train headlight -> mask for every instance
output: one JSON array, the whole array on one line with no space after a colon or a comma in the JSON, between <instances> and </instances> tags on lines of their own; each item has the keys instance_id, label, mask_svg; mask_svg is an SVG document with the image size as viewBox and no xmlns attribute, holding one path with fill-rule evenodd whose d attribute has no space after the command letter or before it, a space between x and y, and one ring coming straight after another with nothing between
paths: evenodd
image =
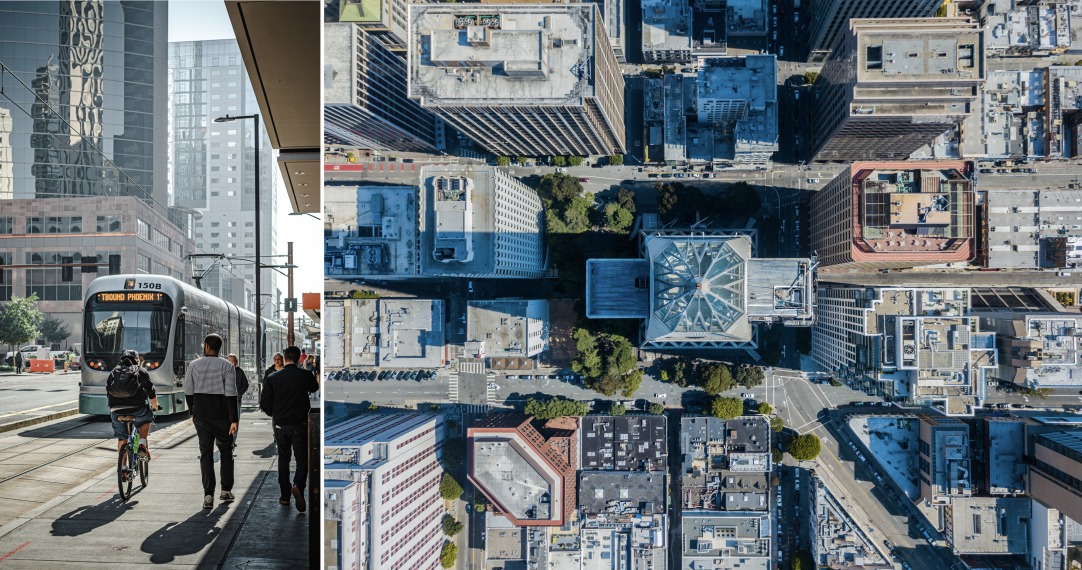
<instances>
[{"instance_id":1,"label":"train headlight","mask_svg":"<svg viewBox=\"0 0 1082 570\"><path fill-rule=\"evenodd\" d=\"M160 367L162 363L160 362L162 361L149 361L145 363L144 367L148 370L154 370Z\"/></svg>"}]
</instances>

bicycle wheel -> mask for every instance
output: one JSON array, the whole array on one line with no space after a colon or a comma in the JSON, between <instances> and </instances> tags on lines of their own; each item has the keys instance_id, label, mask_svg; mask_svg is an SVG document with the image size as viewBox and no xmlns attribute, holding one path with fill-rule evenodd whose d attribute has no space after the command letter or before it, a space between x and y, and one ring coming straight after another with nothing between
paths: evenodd
<instances>
[{"instance_id":1,"label":"bicycle wheel","mask_svg":"<svg viewBox=\"0 0 1082 570\"><path fill-rule=\"evenodd\" d=\"M147 458L137 458L138 471L141 485L144 489L148 485L149 467L149 457Z\"/></svg>"},{"instance_id":2,"label":"bicycle wheel","mask_svg":"<svg viewBox=\"0 0 1082 570\"><path fill-rule=\"evenodd\" d=\"M132 453L129 445L125 444L122 448L119 454L117 471L118 481L118 489L123 501L127 501L130 497L131 493L133 476L131 467L132 465Z\"/></svg>"}]
</instances>

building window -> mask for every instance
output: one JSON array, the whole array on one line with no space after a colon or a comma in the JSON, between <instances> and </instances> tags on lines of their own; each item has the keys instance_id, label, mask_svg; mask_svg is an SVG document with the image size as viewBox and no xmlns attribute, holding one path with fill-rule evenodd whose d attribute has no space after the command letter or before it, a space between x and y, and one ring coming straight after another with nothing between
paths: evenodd
<instances>
[{"instance_id":1,"label":"building window","mask_svg":"<svg viewBox=\"0 0 1082 570\"><path fill-rule=\"evenodd\" d=\"M108 215L104 216L96 216L96 233L113 233L122 231L121 215Z\"/></svg>"},{"instance_id":2,"label":"building window","mask_svg":"<svg viewBox=\"0 0 1082 570\"><path fill-rule=\"evenodd\" d=\"M137 219L137 235L148 241L150 241L149 225L141 219Z\"/></svg>"},{"instance_id":3,"label":"building window","mask_svg":"<svg viewBox=\"0 0 1082 570\"><path fill-rule=\"evenodd\" d=\"M166 251L171 251L171 241L169 237L155 229L153 232L153 241L155 245Z\"/></svg>"},{"instance_id":4,"label":"building window","mask_svg":"<svg viewBox=\"0 0 1082 570\"><path fill-rule=\"evenodd\" d=\"M55 301L82 300L82 271L74 271L73 276L73 281L68 282L62 281L62 269L58 267L26 268L25 273L26 284L25 289L25 296L36 294L39 300ZM68 257L71 263L83 263L82 254L77 252L37 252L26 254L26 264L31 265L54 265L64 263ZM5 284L10 284L10 279L5 279ZM88 256L87 263L92 260Z\"/></svg>"},{"instance_id":5,"label":"building window","mask_svg":"<svg viewBox=\"0 0 1082 570\"><path fill-rule=\"evenodd\" d=\"M9 217L5 218L0 218L0 235L6 235L13 234L14 225L13 222L14 218Z\"/></svg>"},{"instance_id":6,"label":"building window","mask_svg":"<svg viewBox=\"0 0 1082 570\"><path fill-rule=\"evenodd\" d=\"M150 258L141 254L137 254L137 272L139 273L150 274Z\"/></svg>"}]
</instances>

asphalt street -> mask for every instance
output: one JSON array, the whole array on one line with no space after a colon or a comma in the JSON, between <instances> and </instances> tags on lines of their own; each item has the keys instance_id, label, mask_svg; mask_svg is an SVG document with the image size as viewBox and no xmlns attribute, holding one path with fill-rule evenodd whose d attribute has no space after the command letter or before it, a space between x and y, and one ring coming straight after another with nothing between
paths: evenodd
<instances>
[{"instance_id":1,"label":"asphalt street","mask_svg":"<svg viewBox=\"0 0 1082 570\"><path fill-rule=\"evenodd\" d=\"M73 408L77 406L80 374L76 372L58 372L49 374L25 373L18 375L11 373L0 374L0 422L4 416L39 408L55 406L70 403Z\"/></svg>"}]
</instances>

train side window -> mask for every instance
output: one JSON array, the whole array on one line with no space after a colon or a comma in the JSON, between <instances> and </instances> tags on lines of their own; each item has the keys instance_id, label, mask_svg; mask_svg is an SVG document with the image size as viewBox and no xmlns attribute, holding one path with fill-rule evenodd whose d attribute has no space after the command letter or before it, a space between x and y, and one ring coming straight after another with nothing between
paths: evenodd
<instances>
[{"instance_id":1,"label":"train side window","mask_svg":"<svg viewBox=\"0 0 1082 570\"><path fill-rule=\"evenodd\" d=\"M185 348L185 320L182 314L177 320L174 340L173 355L173 367L175 376L180 377L184 377L186 373Z\"/></svg>"}]
</instances>

